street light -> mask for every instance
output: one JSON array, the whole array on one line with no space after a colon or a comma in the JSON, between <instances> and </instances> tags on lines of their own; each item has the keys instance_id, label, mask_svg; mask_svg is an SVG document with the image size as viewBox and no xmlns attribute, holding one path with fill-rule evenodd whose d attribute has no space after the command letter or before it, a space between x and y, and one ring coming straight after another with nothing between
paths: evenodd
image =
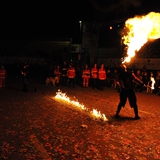
<instances>
[{"instance_id":1,"label":"street light","mask_svg":"<svg viewBox=\"0 0 160 160\"><path fill-rule=\"evenodd\" d=\"M81 40L82 37L82 33L81 35L82 29L82 21L79 21L80 27L80 43L82 43L82 38Z\"/></svg>"},{"instance_id":2,"label":"street light","mask_svg":"<svg viewBox=\"0 0 160 160\"><path fill-rule=\"evenodd\" d=\"M82 53L82 21L79 21L80 27L80 40L79 49L79 53L78 57L80 57L77 59L81 60L82 55L81 51Z\"/></svg>"}]
</instances>

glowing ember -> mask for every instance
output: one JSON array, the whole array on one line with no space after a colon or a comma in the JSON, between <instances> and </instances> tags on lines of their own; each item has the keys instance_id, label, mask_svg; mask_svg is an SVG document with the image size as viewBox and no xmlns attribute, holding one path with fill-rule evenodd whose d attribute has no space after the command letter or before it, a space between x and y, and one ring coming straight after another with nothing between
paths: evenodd
<instances>
[{"instance_id":1,"label":"glowing ember","mask_svg":"<svg viewBox=\"0 0 160 160\"><path fill-rule=\"evenodd\" d=\"M65 94L67 93L62 93L59 89L57 93L56 91L56 95L55 98L57 98L68 102L68 103L77 107L88 112L89 113L93 116L94 116L94 118L103 120L104 121L108 121L108 120L105 115L106 114L101 114L101 112L96 110L96 109L91 110L93 111L89 111L88 107L87 109L83 104L81 104L76 100L70 100L70 98Z\"/></svg>"},{"instance_id":2,"label":"glowing ember","mask_svg":"<svg viewBox=\"0 0 160 160\"><path fill-rule=\"evenodd\" d=\"M123 38L124 42L123 42L127 47L127 56L124 60L123 63L128 62L130 62L131 58L132 58L135 56L135 52L140 50L140 49L147 41L160 38L160 30L159 32L160 26L160 13L150 12L150 13L144 16L139 17L137 16L134 18L128 19L125 23L125 28L128 30L127 35L126 34Z\"/></svg>"}]
</instances>

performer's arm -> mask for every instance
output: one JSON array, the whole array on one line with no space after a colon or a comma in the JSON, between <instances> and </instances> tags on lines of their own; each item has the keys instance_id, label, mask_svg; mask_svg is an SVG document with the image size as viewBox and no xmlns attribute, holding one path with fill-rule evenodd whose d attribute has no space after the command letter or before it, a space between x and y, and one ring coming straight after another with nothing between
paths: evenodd
<instances>
[{"instance_id":1,"label":"performer's arm","mask_svg":"<svg viewBox=\"0 0 160 160\"><path fill-rule=\"evenodd\" d=\"M143 86L147 86L135 75L132 71L132 76L133 76L135 80L142 84Z\"/></svg>"}]
</instances>

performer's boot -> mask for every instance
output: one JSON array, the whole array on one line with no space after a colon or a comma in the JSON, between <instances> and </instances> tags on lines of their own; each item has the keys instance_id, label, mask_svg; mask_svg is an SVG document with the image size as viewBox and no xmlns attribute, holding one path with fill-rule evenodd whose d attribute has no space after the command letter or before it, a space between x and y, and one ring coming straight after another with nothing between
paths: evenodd
<instances>
[{"instance_id":1,"label":"performer's boot","mask_svg":"<svg viewBox=\"0 0 160 160\"><path fill-rule=\"evenodd\" d=\"M138 109L137 104L134 108L135 117L133 118L137 120L137 119L141 119L140 118L138 114Z\"/></svg>"},{"instance_id":2,"label":"performer's boot","mask_svg":"<svg viewBox=\"0 0 160 160\"><path fill-rule=\"evenodd\" d=\"M118 118L119 116L120 111L122 107L120 104L119 104L117 108L116 115L115 113L115 118Z\"/></svg>"}]
</instances>

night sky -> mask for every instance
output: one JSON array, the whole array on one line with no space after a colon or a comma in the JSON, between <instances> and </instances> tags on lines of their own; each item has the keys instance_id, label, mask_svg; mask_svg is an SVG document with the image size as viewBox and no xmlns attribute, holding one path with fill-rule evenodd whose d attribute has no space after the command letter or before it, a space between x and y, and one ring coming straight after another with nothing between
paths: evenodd
<instances>
[{"instance_id":1,"label":"night sky","mask_svg":"<svg viewBox=\"0 0 160 160\"><path fill-rule=\"evenodd\" d=\"M3 9L0 10L1 27L0 32L0 39L24 39L51 40L58 37L69 38L73 38L73 42L77 43L79 39L80 29L79 20L82 20L84 22L96 22L103 23L109 21L126 17L132 17L137 14L145 14L151 11L160 9L160 4L159 0L84 0L66 1L60 0L57 2L54 1L50 2L39 2L35 4L22 1L23 2L18 4L12 3L3 5Z\"/></svg>"}]
</instances>

